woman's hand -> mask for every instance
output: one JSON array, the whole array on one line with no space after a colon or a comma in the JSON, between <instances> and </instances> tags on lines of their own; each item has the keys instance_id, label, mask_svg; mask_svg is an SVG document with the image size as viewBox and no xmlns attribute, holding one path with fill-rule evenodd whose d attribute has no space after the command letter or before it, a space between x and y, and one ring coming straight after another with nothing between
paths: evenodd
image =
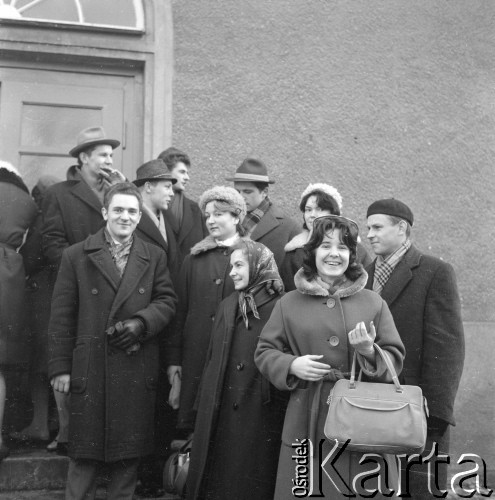
<instances>
[{"instance_id":1,"label":"woman's hand","mask_svg":"<svg viewBox=\"0 0 495 500\"><path fill-rule=\"evenodd\" d=\"M373 321L370 324L370 332L367 331L365 323L361 322L356 325L356 328L349 332L348 336L350 344L353 346L358 353L364 356L369 356L374 354L374 350L373 346L376 336L376 332Z\"/></svg>"},{"instance_id":2,"label":"woman's hand","mask_svg":"<svg viewBox=\"0 0 495 500\"><path fill-rule=\"evenodd\" d=\"M331 366L327 364L319 362L315 360L321 359L324 355L304 355L296 358L292 363L289 369L289 374L294 375L302 380L313 381L318 381L330 372Z\"/></svg>"}]
</instances>

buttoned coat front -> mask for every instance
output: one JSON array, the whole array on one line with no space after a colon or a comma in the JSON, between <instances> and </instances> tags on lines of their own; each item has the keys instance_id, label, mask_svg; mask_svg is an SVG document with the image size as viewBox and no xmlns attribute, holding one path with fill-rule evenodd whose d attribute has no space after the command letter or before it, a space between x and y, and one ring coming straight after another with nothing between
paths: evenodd
<instances>
[{"instance_id":1,"label":"buttoned coat front","mask_svg":"<svg viewBox=\"0 0 495 500\"><path fill-rule=\"evenodd\" d=\"M49 328L49 377L67 373L71 374L71 404L69 438L69 456L80 459L92 459L109 462L146 455L153 450L153 425L156 385L158 373L158 338L175 312L176 300L162 250L135 237L124 273L121 279L105 241L103 229L82 242L69 248L64 252L54 291ZM137 353L128 356L125 351L108 346L106 330L118 322L132 317L139 317L146 325L146 334Z\"/></svg>"},{"instance_id":2,"label":"buttoned coat front","mask_svg":"<svg viewBox=\"0 0 495 500\"><path fill-rule=\"evenodd\" d=\"M381 296L388 304L398 331L405 346L407 354L402 375L406 384L420 385L428 402L429 414L455 426L455 421L453 412L455 399L463 367L465 347L460 302L454 270L451 265L436 258L422 254L417 248L411 246L394 270L382 291ZM369 277L366 287L372 290L375 265L374 261L368 268Z\"/></svg>"},{"instance_id":3,"label":"buttoned coat front","mask_svg":"<svg viewBox=\"0 0 495 500\"><path fill-rule=\"evenodd\" d=\"M338 289L334 296L313 281L307 281L300 270L295 277L297 290L288 293L277 302L270 318L262 331L255 355L255 362L260 370L278 389L292 391L284 422L275 496L275 500L287 500L295 497L292 493L297 465L293 457L297 440L311 439L315 452L313 466L316 493L320 463L317 458L318 452L318 443L323 442L323 457L327 456L332 447L323 434L323 429L328 409L326 401L336 379L320 382L308 382L289 374L290 365L297 357L311 354L324 356L317 361L328 364L334 369L344 373L349 372L353 351L348 341L348 334L359 322L364 321L368 329L371 321L375 324L377 335L375 342L388 352L397 371L401 371L404 354L404 348L386 304L376 293L363 289L367 278L366 272L350 287ZM342 492L347 493L346 485L351 485L356 474L364 470L358 465L362 454L345 451L340 455L336 468L342 477L333 476L334 484L323 473L321 488L324 498L341 498L342 494L335 490L336 485ZM382 381L386 371L384 364L379 357L374 378ZM320 398L316 402L317 411L313 410L313 399L318 392L318 384L321 384Z\"/></svg>"}]
</instances>

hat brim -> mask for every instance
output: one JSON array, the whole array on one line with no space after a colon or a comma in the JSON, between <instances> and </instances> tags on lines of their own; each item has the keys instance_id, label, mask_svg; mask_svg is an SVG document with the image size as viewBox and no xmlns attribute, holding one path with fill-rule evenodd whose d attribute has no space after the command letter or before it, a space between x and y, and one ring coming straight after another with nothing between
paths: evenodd
<instances>
[{"instance_id":1,"label":"hat brim","mask_svg":"<svg viewBox=\"0 0 495 500\"><path fill-rule=\"evenodd\" d=\"M169 181L173 183L171 184L175 184L177 183L177 179L173 178L151 177L147 177L145 178L137 179L133 181L132 182L138 187L142 186L145 182L160 181Z\"/></svg>"},{"instance_id":2,"label":"hat brim","mask_svg":"<svg viewBox=\"0 0 495 500\"><path fill-rule=\"evenodd\" d=\"M224 178L228 181L235 182L244 182L257 183L261 183L274 184L275 182L274 180L270 180L270 179L267 180L263 178L260 179L256 179L252 177L247 178L247 177L242 176L242 173L240 176L234 177Z\"/></svg>"},{"instance_id":3,"label":"hat brim","mask_svg":"<svg viewBox=\"0 0 495 500\"><path fill-rule=\"evenodd\" d=\"M105 145L110 145L114 149L121 145L120 141L113 139L97 139L99 140L90 141L79 145L73 148L69 151L69 154L74 157L77 158L80 152L89 148L93 146L104 144Z\"/></svg>"}]
</instances>

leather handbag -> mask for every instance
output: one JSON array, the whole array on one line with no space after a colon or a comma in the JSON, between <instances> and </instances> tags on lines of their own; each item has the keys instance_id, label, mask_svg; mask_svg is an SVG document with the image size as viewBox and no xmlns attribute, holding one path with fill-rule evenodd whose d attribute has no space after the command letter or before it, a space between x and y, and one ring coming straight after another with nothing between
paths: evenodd
<instances>
[{"instance_id":1,"label":"leather handbag","mask_svg":"<svg viewBox=\"0 0 495 500\"><path fill-rule=\"evenodd\" d=\"M190 453L192 445L192 439L188 439L179 449L170 455L165 464L163 472L163 486L166 492L185 498L186 494L186 483L190 460Z\"/></svg>"},{"instance_id":2,"label":"leather handbag","mask_svg":"<svg viewBox=\"0 0 495 500\"><path fill-rule=\"evenodd\" d=\"M365 382L361 380L361 373L357 382L355 378L357 353L354 351L350 380L342 379L337 381L331 391L327 401L329 408L324 428L324 434L330 441L337 441L340 448L350 439L346 446L347 450L365 453L414 454L423 452L426 441L428 408L420 387L400 384L395 370L389 358L378 345L374 344L376 355L382 357L394 383L383 383Z\"/></svg>"}]
</instances>

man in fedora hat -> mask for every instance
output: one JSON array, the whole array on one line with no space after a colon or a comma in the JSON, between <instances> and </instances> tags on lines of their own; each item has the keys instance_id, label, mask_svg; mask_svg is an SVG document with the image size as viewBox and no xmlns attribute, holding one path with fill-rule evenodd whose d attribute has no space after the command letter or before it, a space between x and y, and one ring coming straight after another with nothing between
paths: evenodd
<instances>
[{"instance_id":1,"label":"man in fedora hat","mask_svg":"<svg viewBox=\"0 0 495 500\"><path fill-rule=\"evenodd\" d=\"M161 152L158 158L163 161L172 175L177 181L173 186L174 196L167 210L164 212L166 221L173 230L177 242L179 255L178 260L179 268L183 260L193 246L207 236L208 232L206 228L205 221L197 203L185 196L185 191L190 181L189 172L191 164L189 156L184 152L174 147L170 147Z\"/></svg>"},{"instance_id":2,"label":"man in fedora hat","mask_svg":"<svg viewBox=\"0 0 495 500\"><path fill-rule=\"evenodd\" d=\"M143 199L143 213L137 228L137 234L145 241L156 245L163 249L167 255L168 266L174 281L177 273L177 247L174 234L170 226L166 221L164 214L174 196L172 187L176 182L162 160L151 160L140 166L136 173L136 178L133 182L138 188Z\"/></svg>"},{"instance_id":3,"label":"man in fedora hat","mask_svg":"<svg viewBox=\"0 0 495 500\"><path fill-rule=\"evenodd\" d=\"M429 456L434 442L438 443L438 453L443 455L449 452L449 425L455 425L453 411L454 403L462 372L464 359L464 336L460 303L454 270L451 265L437 258L423 254L411 242L411 229L414 219L411 209L404 203L395 199L382 199L371 204L367 211L368 238L377 257L367 268L368 280L366 287L379 293L388 304L398 331L407 351L402 376L406 384L419 385L422 389L429 408L427 443L423 456ZM433 477L429 477L427 464L411 466L408 480L402 478L402 492L408 491L414 499L432 498L433 488L446 489L447 467L443 462Z\"/></svg>"},{"instance_id":4,"label":"man in fedora hat","mask_svg":"<svg viewBox=\"0 0 495 500\"><path fill-rule=\"evenodd\" d=\"M266 166L262 161L252 158L247 158L241 163L234 176L226 179L234 182L234 187L242 196L246 202L247 214L242 223L252 240L262 243L273 252L276 263L280 267L285 255L284 247L300 230L299 225L292 219L284 215L282 211L269 200L269 184L274 184L275 181L269 179Z\"/></svg>"},{"instance_id":5,"label":"man in fedora hat","mask_svg":"<svg viewBox=\"0 0 495 500\"><path fill-rule=\"evenodd\" d=\"M104 221L102 216L103 198L111 185L125 180L123 174L112 167L113 162L112 158L113 150L121 144L118 140L107 137L103 127L95 126L82 130L77 137L76 144L68 153L77 159L77 165L66 181L56 184L47 190L42 205L43 220L42 235L43 253L52 270L50 277L50 294L53 289L56 274L64 249L85 239L90 235L96 233L103 225ZM66 396L58 392L54 392L59 410L61 424L56 439L49 446L50 452L66 445L68 429L68 406Z\"/></svg>"}]
</instances>

